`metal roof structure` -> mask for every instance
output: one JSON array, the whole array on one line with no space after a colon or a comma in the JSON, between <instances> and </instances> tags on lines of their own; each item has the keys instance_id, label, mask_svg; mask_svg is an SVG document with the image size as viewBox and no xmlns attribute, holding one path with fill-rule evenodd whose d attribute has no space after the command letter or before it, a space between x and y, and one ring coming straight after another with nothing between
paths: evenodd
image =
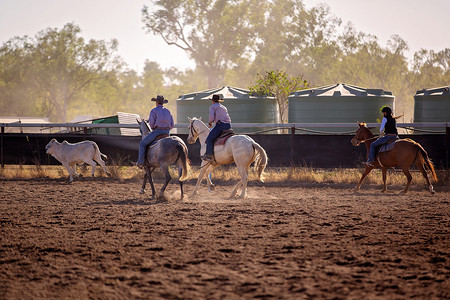
<instances>
[{"instance_id":1,"label":"metal roof structure","mask_svg":"<svg viewBox=\"0 0 450 300\"><path fill-rule=\"evenodd\" d=\"M343 96L367 97L374 96L378 97L383 96L392 96L392 92L381 89L370 89L342 83L335 84L314 88L309 89L301 90L291 93L290 97L316 97L314 96L323 97L332 96L336 97Z\"/></svg>"},{"instance_id":2,"label":"metal roof structure","mask_svg":"<svg viewBox=\"0 0 450 300\"><path fill-rule=\"evenodd\" d=\"M235 87L227 86L223 86L223 87L196 92L180 95L177 100L207 100L211 98L215 94L219 94L221 97L221 99L253 99L251 98L257 99L262 98L257 96L252 96L250 91L245 89ZM267 96L263 98L268 98Z\"/></svg>"}]
</instances>

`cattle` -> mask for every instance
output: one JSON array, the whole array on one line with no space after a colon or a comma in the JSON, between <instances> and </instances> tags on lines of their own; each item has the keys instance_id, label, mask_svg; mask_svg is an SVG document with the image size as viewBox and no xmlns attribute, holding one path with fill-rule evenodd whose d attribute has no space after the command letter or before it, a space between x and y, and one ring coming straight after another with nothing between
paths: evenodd
<instances>
[{"instance_id":1,"label":"cattle","mask_svg":"<svg viewBox=\"0 0 450 300\"><path fill-rule=\"evenodd\" d=\"M60 142L53 138L45 147L46 153L51 155L65 166L69 174L69 183L73 182L73 176L81 176L76 172L77 164L81 164L86 163L92 166L92 175L93 177L98 162L106 174L110 175L106 168L105 162L102 160L102 156L107 160L107 156L101 153L96 143L92 141L85 141L73 144L66 141Z\"/></svg>"}]
</instances>

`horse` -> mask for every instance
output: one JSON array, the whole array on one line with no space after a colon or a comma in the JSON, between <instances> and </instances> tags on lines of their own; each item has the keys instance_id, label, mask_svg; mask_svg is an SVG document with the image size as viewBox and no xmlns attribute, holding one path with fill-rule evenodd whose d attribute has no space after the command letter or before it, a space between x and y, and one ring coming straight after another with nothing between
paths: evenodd
<instances>
[{"instance_id":1,"label":"horse","mask_svg":"<svg viewBox=\"0 0 450 300\"><path fill-rule=\"evenodd\" d=\"M370 173L373 168L378 167L382 169L383 187L382 192L386 192L386 177L387 169L400 166L407 179L407 183L404 189L401 193L407 193L412 180L412 177L409 170L410 166L414 163L420 171L428 184L428 188L431 194L435 193L434 189L428 177L425 167L426 165L430 171L435 182L437 179L436 173L433 164L429 158L427 153L420 144L410 139L400 139L395 142L394 148L390 151L378 153L374 162L373 166L367 166L359 182L355 188L355 190L359 190L365 177ZM353 146L358 146L362 143L366 143L367 155L369 154L370 144L378 137L375 137L365 123L358 123L359 127L351 141Z\"/></svg>"},{"instance_id":2,"label":"horse","mask_svg":"<svg viewBox=\"0 0 450 300\"><path fill-rule=\"evenodd\" d=\"M235 163L241 178L232 191L230 198L234 198L239 188L242 187L240 198L247 197L248 170L253 162L255 162L254 167L258 174L258 179L263 183L263 173L267 165L268 159L266 152L261 146L248 136L244 135L233 135L227 139L224 145L215 145L214 150L214 161L208 161L202 160L200 172L193 194L194 195L198 194L198 189L204 175L210 173L220 165ZM205 142L210 130L200 119L194 118L188 118L190 123L189 128L189 135L186 141L191 145L199 139L201 146L200 155L204 154L206 150L206 146ZM208 185L210 191L214 189L210 176L207 176Z\"/></svg>"},{"instance_id":3,"label":"horse","mask_svg":"<svg viewBox=\"0 0 450 300\"><path fill-rule=\"evenodd\" d=\"M186 145L183 140L176 136L169 136L171 137L166 137L159 140L147 147L146 158L144 167L145 173L140 194L146 193L145 192L147 177L152 189L152 195L151 199L154 199L156 194L152 177L152 173L158 166L165 177L165 182L161 190L161 195L162 197L166 188L172 178L169 171L169 166L175 163L178 167L180 190L181 188L181 200L184 196L183 187L183 181L188 179L190 169L188 157L188 150ZM148 122L144 120L136 120L139 124L142 137L143 138L151 132Z\"/></svg>"}]
</instances>

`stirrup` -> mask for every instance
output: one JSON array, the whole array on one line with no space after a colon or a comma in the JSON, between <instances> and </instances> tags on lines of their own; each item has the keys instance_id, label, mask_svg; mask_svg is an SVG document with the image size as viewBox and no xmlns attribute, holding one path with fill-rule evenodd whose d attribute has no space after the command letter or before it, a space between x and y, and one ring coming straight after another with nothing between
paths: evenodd
<instances>
[{"instance_id":1,"label":"stirrup","mask_svg":"<svg viewBox=\"0 0 450 300\"><path fill-rule=\"evenodd\" d=\"M364 163L366 166L370 167L374 167L374 164L372 162L368 162L368 161Z\"/></svg>"},{"instance_id":2,"label":"stirrup","mask_svg":"<svg viewBox=\"0 0 450 300\"><path fill-rule=\"evenodd\" d=\"M213 160L213 155L208 155L206 154L202 156L201 159L207 161L213 161L214 159Z\"/></svg>"}]
</instances>

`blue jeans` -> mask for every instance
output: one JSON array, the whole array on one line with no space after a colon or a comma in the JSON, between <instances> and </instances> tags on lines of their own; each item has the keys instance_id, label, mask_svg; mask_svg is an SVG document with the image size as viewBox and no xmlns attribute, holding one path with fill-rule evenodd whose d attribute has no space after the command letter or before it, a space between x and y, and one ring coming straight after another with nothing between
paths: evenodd
<instances>
[{"instance_id":1,"label":"blue jeans","mask_svg":"<svg viewBox=\"0 0 450 300\"><path fill-rule=\"evenodd\" d=\"M145 160L146 151L146 147L152 143L156 138L158 135L163 134L169 134L170 130L168 129L155 129L139 142L139 150L138 163L140 164L144 164Z\"/></svg>"},{"instance_id":2,"label":"blue jeans","mask_svg":"<svg viewBox=\"0 0 450 300\"><path fill-rule=\"evenodd\" d=\"M375 141L372 143L371 143L369 152L368 161L369 163L373 163L375 161L376 149L377 147L386 143L390 140L395 139L397 139L397 136L394 136L386 135L379 138Z\"/></svg>"},{"instance_id":3,"label":"blue jeans","mask_svg":"<svg viewBox=\"0 0 450 300\"><path fill-rule=\"evenodd\" d=\"M206 140L207 147L206 150L206 155L213 155L214 151L214 143L215 139L219 137L224 130L227 130L231 128L231 124L230 123L226 123L218 122L210 132Z\"/></svg>"}]
</instances>

